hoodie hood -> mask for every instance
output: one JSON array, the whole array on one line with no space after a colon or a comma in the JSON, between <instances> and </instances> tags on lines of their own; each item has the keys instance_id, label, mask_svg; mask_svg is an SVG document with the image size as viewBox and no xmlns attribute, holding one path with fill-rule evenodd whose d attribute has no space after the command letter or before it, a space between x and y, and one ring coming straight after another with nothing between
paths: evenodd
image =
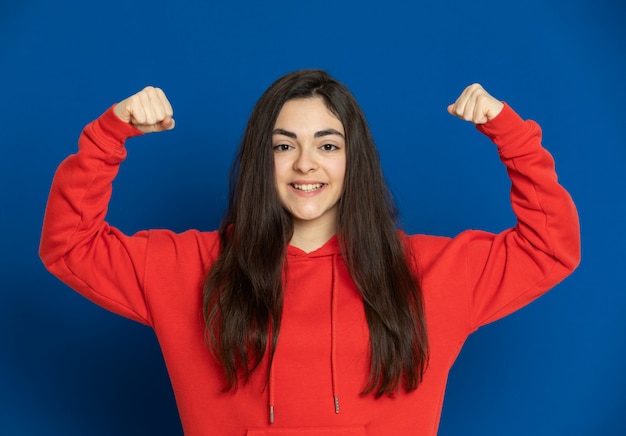
<instances>
[{"instance_id":1,"label":"hoodie hood","mask_svg":"<svg viewBox=\"0 0 626 436\"><path fill-rule=\"evenodd\" d=\"M288 245L287 250L287 256L290 258L314 258L327 256L340 255L341 253L339 242L337 235L333 235L326 243L316 250L309 252L308 253L292 245Z\"/></svg>"}]
</instances>

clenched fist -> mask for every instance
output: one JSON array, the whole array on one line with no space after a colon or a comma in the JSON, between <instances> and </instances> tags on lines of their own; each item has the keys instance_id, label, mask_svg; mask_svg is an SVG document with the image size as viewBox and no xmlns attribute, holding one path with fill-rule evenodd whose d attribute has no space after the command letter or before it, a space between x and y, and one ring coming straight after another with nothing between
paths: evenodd
<instances>
[{"instance_id":1,"label":"clenched fist","mask_svg":"<svg viewBox=\"0 0 626 436\"><path fill-rule=\"evenodd\" d=\"M175 124L173 117L173 109L165 94L161 89L149 86L139 92L118 103L114 108L114 112L121 120L130 124L145 133L158 132L173 129Z\"/></svg>"},{"instance_id":2,"label":"clenched fist","mask_svg":"<svg viewBox=\"0 0 626 436\"><path fill-rule=\"evenodd\" d=\"M448 112L453 115L467 121L470 121L475 124L484 124L496 117L500 113L504 106L504 104L490 95L480 84L472 84L465 89L453 104L448 106Z\"/></svg>"}]
</instances>

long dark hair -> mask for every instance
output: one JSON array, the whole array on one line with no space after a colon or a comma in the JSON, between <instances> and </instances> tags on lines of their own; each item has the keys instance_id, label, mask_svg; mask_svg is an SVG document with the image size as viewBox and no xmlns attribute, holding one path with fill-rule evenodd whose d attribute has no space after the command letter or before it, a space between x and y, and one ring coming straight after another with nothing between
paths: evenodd
<instances>
[{"instance_id":1,"label":"long dark hair","mask_svg":"<svg viewBox=\"0 0 626 436\"><path fill-rule=\"evenodd\" d=\"M279 332L283 305L282 275L286 249L293 232L292 218L282 207L275 188L272 132L279 113L286 101L300 98L321 97L329 109L344 125L346 144L346 169L343 194L339 201L337 231L344 262L362 296L370 334L371 369L363 393L378 396L394 393L401 384L409 391L416 389L422 378L428 359L428 341L421 289L409 266L412 260L397 232L397 209L384 179L377 151L364 115L355 98L345 86L321 70L300 70L281 77L266 90L253 109L231 172L229 205L220 227L221 253L209 272L204 285L204 311L207 341L214 355L222 363L226 378L226 389L236 389L240 378L245 381L261 362L267 350L273 358Z\"/></svg>"}]
</instances>

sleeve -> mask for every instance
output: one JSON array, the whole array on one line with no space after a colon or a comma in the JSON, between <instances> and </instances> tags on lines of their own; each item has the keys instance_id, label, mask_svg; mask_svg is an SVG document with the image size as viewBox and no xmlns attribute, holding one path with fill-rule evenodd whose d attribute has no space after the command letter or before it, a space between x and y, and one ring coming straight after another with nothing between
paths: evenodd
<instances>
[{"instance_id":1,"label":"sleeve","mask_svg":"<svg viewBox=\"0 0 626 436\"><path fill-rule=\"evenodd\" d=\"M517 219L516 226L497 235L476 231L468 232L469 241L466 246L467 268L470 286L470 327L473 331L480 326L496 320L518 309L541 295L568 276L580 262L580 235L577 211L569 194L558 182L553 157L541 146L541 129L535 122L522 120L507 104L495 119L476 127L497 145L500 158L505 165L511 181L511 204Z\"/></svg>"},{"instance_id":2,"label":"sleeve","mask_svg":"<svg viewBox=\"0 0 626 436\"><path fill-rule=\"evenodd\" d=\"M117 118L111 106L102 116L85 127L80 137L78 152L65 159L57 169L52 183L45 214L39 250L40 257L48 270L66 284L90 300L118 314L145 324L151 324L142 288L149 232L140 232L133 236L127 236L107 223L105 219L112 190L112 183L122 162L126 158L125 139L142 134L139 130Z\"/></svg>"}]
</instances>

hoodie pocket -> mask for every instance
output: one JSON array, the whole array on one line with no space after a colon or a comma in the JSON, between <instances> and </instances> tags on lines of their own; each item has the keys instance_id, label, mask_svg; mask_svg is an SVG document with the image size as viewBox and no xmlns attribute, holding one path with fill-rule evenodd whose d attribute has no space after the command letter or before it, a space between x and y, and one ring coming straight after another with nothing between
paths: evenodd
<instances>
[{"instance_id":1,"label":"hoodie pocket","mask_svg":"<svg viewBox=\"0 0 626 436\"><path fill-rule=\"evenodd\" d=\"M364 426L350 426L348 427L304 428L290 428L261 430L247 430L247 436L326 436L366 436L366 434Z\"/></svg>"}]
</instances>

